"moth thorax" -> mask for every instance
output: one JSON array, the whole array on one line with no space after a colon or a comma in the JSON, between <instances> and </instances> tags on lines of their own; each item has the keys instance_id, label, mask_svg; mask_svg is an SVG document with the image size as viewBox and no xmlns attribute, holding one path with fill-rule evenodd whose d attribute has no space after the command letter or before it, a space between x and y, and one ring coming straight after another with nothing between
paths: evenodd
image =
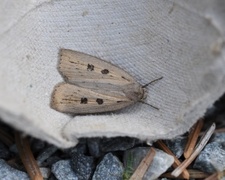
<instances>
[{"instance_id":1,"label":"moth thorax","mask_svg":"<svg viewBox=\"0 0 225 180\"><path fill-rule=\"evenodd\" d=\"M125 91L126 97L128 97L131 101L135 101L136 102L142 100L146 98L146 90L140 86L136 87L138 86L135 87L135 86L131 89L126 89Z\"/></svg>"}]
</instances>

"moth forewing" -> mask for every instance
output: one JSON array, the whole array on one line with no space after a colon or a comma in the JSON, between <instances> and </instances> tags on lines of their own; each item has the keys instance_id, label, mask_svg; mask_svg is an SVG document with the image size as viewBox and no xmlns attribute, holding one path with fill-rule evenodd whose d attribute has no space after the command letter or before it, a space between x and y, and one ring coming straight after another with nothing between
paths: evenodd
<instances>
[{"instance_id":1,"label":"moth forewing","mask_svg":"<svg viewBox=\"0 0 225 180\"><path fill-rule=\"evenodd\" d=\"M106 83L108 87L110 84L112 87L117 86L122 86L134 83L135 79L126 72L120 68L110 63L96 57L79 52L65 49L62 49L60 53L59 71L63 76L68 83L75 84L84 87L88 87L92 86L92 88L94 83L102 88L106 87L105 86Z\"/></svg>"},{"instance_id":2,"label":"moth forewing","mask_svg":"<svg viewBox=\"0 0 225 180\"><path fill-rule=\"evenodd\" d=\"M114 91L103 92L97 90L84 88L66 83L61 83L56 87L52 95L52 98L51 107L56 110L62 112L67 113L80 114L97 113L113 111L121 109L134 103L134 101L132 101L127 97L123 93Z\"/></svg>"}]
</instances>

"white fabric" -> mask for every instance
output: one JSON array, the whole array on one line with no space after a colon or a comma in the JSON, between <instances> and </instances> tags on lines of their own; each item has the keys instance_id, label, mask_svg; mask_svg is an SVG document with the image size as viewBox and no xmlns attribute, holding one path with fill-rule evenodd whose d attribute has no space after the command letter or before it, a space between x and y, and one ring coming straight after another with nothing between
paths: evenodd
<instances>
[{"instance_id":1,"label":"white fabric","mask_svg":"<svg viewBox=\"0 0 225 180\"><path fill-rule=\"evenodd\" d=\"M0 73L0 112L1 120L28 134L47 141L63 148L75 145L78 137L115 136L128 136L135 137L145 140L152 140L162 138L171 138L187 131L199 117L203 116L205 112L225 91L225 53L224 49L225 25L224 13L221 6L225 7L223 0L213 0L193 2L189 1L166 1L162 0L154 1L145 0L137 1L133 0L79 1L64 0L60 1L28 1L6 0L0 2L0 56L1 60ZM58 60L58 53L60 48L71 49L93 55L108 61L124 69L137 79L138 83L145 84L163 75L164 78L149 88L146 102L160 108L159 112L144 104L138 103L119 112L97 115L77 116L73 117L53 110L49 106L52 92L55 85L63 80L57 70Z\"/></svg>"}]
</instances>

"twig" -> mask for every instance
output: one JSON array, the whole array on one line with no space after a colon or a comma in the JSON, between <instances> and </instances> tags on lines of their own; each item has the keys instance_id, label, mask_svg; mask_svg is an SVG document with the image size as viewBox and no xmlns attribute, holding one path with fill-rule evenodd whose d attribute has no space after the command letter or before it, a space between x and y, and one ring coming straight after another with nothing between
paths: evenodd
<instances>
[{"instance_id":1,"label":"twig","mask_svg":"<svg viewBox=\"0 0 225 180\"><path fill-rule=\"evenodd\" d=\"M133 180L142 179L150 165L151 165L153 159L156 153L157 152L153 149L155 148L151 148L149 151L140 163L139 165L133 174L130 178L129 180Z\"/></svg>"},{"instance_id":2,"label":"twig","mask_svg":"<svg viewBox=\"0 0 225 180\"><path fill-rule=\"evenodd\" d=\"M16 143L20 156L21 159L23 163L25 168L26 168L27 172L32 180L43 180L43 178L39 168L36 161L35 161L34 157L30 148L29 142L27 138L21 137L21 134L18 132L16 132L15 135L15 139Z\"/></svg>"},{"instance_id":3,"label":"twig","mask_svg":"<svg viewBox=\"0 0 225 180\"><path fill-rule=\"evenodd\" d=\"M179 165L172 173L172 175L176 177L180 175L182 173L183 169L187 168L191 163L197 156L201 151L207 143L213 133L215 129L215 123L213 123L210 128L206 131L205 135L203 135L201 139L197 145L194 151L189 158L188 158Z\"/></svg>"},{"instance_id":4,"label":"twig","mask_svg":"<svg viewBox=\"0 0 225 180\"><path fill-rule=\"evenodd\" d=\"M200 119L194 126L189 135L188 139L184 152L184 156L186 159L190 157L190 156L193 152L195 146L197 142L199 135L200 132L203 126L203 119Z\"/></svg>"},{"instance_id":5,"label":"twig","mask_svg":"<svg viewBox=\"0 0 225 180\"><path fill-rule=\"evenodd\" d=\"M168 154L172 155L174 158L174 162L172 166L175 168L177 168L181 163L179 160L173 153L165 144L165 143L162 142L164 141L159 140L156 142L159 147ZM185 168L182 173L182 178L187 179L189 179L189 174L187 170Z\"/></svg>"}]
</instances>

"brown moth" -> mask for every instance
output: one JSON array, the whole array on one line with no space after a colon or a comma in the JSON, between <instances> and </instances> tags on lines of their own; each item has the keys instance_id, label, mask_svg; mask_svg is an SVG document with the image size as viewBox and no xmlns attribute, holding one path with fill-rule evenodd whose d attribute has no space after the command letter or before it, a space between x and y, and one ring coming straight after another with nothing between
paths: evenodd
<instances>
[{"instance_id":1,"label":"brown moth","mask_svg":"<svg viewBox=\"0 0 225 180\"><path fill-rule=\"evenodd\" d=\"M58 111L66 113L80 114L97 113L113 111L118 110L133 104L139 101L143 101L146 97L146 92L145 87L150 84L162 78L162 77L155 80L142 87L135 79L122 69L110 63L90 55L85 54L83 53L65 49L61 49L60 54L59 71L65 79L66 83L62 83L55 87L54 91L53 91L51 104L52 108Z\"/></svg>"}]
</instances>

